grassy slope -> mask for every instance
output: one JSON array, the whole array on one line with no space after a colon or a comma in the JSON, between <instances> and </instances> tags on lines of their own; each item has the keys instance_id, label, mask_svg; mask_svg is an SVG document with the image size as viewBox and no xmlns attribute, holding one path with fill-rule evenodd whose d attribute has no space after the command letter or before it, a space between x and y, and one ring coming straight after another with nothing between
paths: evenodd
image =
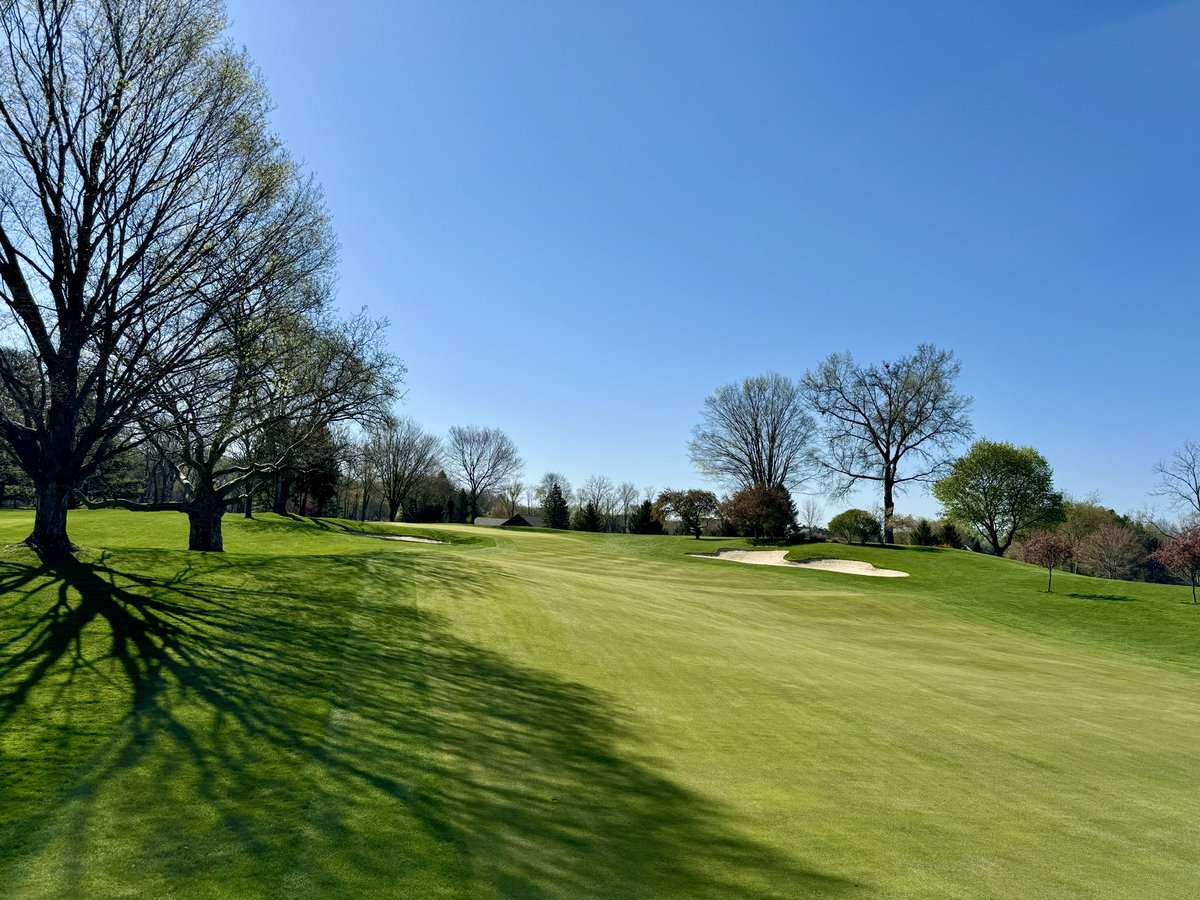
<instances>
[{"instance_id":1,"label":"grassy slope","mask_svg":"<svg viewBox=\"0 0 1200 900\"><path fill-rule=\"evenodd\" d=\"M737 896L1193 896L1200 873L1192 750L1200 724L1200 616L1180 589L1057 576L1053 597L1034 568L963 553L808 546L793 556L842 554L913 573L902 581L688 559L686 554L738 542L439 528L422 532L458 541L444 546L403 544L345 533L357 525L227 517L227 555L186 554L182 516L112 512L74 514L73 536L88 547L74 567L51 569L23 550L0 553L0 881L13 896ZM29 529L28 515L0 515L0 541L17 540Z\"/></svg>"}]
</instances>

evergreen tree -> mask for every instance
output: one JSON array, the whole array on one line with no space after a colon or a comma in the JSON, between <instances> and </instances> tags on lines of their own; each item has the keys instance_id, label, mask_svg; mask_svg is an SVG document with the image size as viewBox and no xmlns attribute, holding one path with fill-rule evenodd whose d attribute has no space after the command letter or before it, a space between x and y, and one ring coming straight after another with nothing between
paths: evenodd
<instances>
[{"instance_id":1,"label":"evergreen tree","mask_svg":"<svg viewBox=\"0 0 1200 900\"><path fill-rule=\"evenodd\" d=\"M544 523L547 528L566 529L570 527L570 515L568 505L559 484L553 483L547 492L543 509Z\"/></svg>"},{"instance_id":2,"label":"evergreen tree","mask_svg":"<svg viewBox=\"0 0 1200 900\"><path fill-rule=\"evenodd\" d=\"M590 501L576 509L571 525L574 530L589 532L599 532L604 530L604 520L594 502Z\"/></svg>"},{"instance_id":3,"label":"evergreen tree","mask_svg":"<svg viewBox=\"0 0 1200 900\"><path fill-rule=\"evenodd\" d=\"M664 531L662 523L654 517L653 505L650 500L645 500L630 513L628 525L628 532L634 534L661 535Z\"/></svg>"}]
</instances>

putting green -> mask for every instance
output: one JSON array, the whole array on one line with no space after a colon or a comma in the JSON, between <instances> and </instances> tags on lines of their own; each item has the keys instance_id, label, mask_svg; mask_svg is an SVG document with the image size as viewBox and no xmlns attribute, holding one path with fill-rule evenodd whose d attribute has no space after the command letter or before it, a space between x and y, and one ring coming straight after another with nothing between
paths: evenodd
<instances>
[{"instance_id":1,"label":"putting green","mask_svg":"<svg viewBox=\"0 0 1200 900\"><path fill-rule=\"evenodd\" d=\"M449 527L397 530L447 544L376 541L345 522L226 517L226 554L187 554L183 516L106 511L72 513L72 536L85 548L72 565L47 564L21 548L0 553L0 880L5 896L796 897L1195 897L1200 879L1200 791L1195 786L1194 746L1200 731L1200 615L1185 589L1055 575L1055 595L1044 594L1044 571L964 552L817 546L793 550L793 559L838 556L911 573L909 579L864 578L790 567L718 565L686 554L742 547L744 542ZM0 539L19 540L30 526L29 513L0 513Z\"/></svg>"}]
</instances>

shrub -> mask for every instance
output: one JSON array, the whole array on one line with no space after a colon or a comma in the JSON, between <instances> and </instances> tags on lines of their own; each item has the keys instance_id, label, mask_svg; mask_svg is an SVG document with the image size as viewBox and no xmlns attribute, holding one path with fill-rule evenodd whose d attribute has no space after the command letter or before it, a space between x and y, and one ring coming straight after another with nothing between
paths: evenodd
<instances>
[{"instance_id":1,"label":"shrub","mask_svg":"<svg viewBox=\"0 0 1200 900\"><path fill-rule=\"evenodd\" d=\"M867 511L860 509L849 509L833 518L829 524L829 531L835 536L849 543L856 542L864 545L869 540L879 540L881 529L879 521Z\"/></svg>"}]
</instances>

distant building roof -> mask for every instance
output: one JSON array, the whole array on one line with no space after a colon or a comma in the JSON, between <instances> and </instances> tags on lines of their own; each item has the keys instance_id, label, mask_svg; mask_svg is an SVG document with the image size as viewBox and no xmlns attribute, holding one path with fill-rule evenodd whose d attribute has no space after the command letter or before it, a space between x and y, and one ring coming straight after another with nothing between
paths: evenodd
<instances>
[{"instance_id":1,"label":"distant building roof","mask_svg":"<svg viewBox=\"0 0 1200 900\"><path fill-rule=\"evenodd\" d=\"M523 514L518 514L507 518L493 517L475 517L474 525L486 527L543 527L544 519L538 516Z\"/></svg>"}]
</instances>

